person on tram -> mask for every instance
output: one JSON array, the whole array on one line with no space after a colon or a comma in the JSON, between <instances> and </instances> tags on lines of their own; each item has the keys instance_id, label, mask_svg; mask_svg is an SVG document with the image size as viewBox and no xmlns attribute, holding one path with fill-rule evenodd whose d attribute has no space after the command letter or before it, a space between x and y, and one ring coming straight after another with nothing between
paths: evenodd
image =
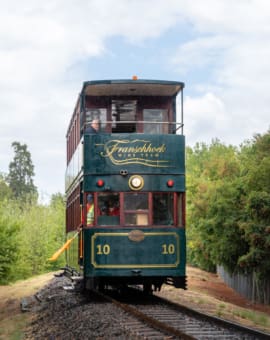
<instances>
[{"instance_id":1,"label":"person on tram","mask_svg":"<svg viewBox=\"0 0 270 340\"><path fill-rule=\"evenodd\" d=\"M94 203L93 196L92 194L88 194L87 197L87 205L86 209L87 213L87 226L93 226L94 222Z\"/></svg>"},{"instance_id":2,"label":"person on tram","mask_svg":"<svg viewBox=\"0 0 270 340\"><path fill-rule=\"evenodd\" d=\"M119 216L120 212L119 208L119 204L116 202L110 202L109 205L109 216Z\"/></svg>"},{"instance_id":3,"label":"person on tram","mask_svg":"<svg viewBox=\"0 0 270 340\"><path fill-rule=\"evenodd\" d=\"M97 134L99 131L100 127L100 123L99 119L95 118L94 118L91 123L90 126L88 126L85 130L86 133L95 134Z\"/></svg>"}]
</instances>

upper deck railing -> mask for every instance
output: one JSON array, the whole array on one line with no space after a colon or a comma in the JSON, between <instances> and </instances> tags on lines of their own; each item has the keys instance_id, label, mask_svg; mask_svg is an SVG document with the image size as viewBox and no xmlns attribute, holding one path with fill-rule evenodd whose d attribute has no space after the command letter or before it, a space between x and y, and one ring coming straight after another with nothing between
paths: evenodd
<instances>
[{"instance_id":1,"label":"upper deck railing","mask_svg":"<svg viewBox=\"0 0 270 340\"><path fill-rule=\"evenodd\" d=\"M100 121L100 128L98 133L138 133L169 134L173 134L180 130L180 134L183 134L184 123L173 121L175 122L164 121L166 122L150 121L146 121L140 120L132 121L128 120L126 121ZM87 127L91 125L91 123L84 123L84 130L87 134ZM122 125L121 131L116 131L117 127L121 127ZM132 127L136 129L131 132ZM137 129L138 126L141 126L141 128ZM162 131L159 129L162 128Z\"/></svg>"}]
</instances>

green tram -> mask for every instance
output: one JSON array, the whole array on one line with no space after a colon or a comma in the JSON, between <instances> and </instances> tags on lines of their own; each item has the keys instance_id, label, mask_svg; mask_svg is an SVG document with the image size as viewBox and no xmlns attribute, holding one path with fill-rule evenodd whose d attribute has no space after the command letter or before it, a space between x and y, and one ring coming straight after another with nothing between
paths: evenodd
<instances>
[{"instance_id":1,"label":"green tram","mask_svg":"<svg viewBox=\"0 0 270 340\"><path fill-rule=\"evenodd\" d=\"M66 251L67 271L82 279L86 289L103 289L107 286L123 287L127 285L142 285L145 291L159 290L164 283L180 288L186 289L185 186L185 138L183 134L183 93L184 83L175 81L143 80L134 78L126 80L104 80L84 82L75 107L67 132L66 209L66 237L73 240ZM180 110L177 123L176 110L177 106Z\"/></svg>"}]
</instances>

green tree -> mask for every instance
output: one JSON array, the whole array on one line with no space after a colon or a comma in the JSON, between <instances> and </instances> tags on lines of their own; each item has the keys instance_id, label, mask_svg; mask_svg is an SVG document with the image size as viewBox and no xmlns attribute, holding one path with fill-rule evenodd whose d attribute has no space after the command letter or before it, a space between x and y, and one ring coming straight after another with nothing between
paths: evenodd
<instances>
[{"instance_id":1,"label":"green tree","mask_svg":"<svg viewBox=\"0 0 270 340\"><path fill-rule=\"evenodd\" d=\"M9 165L9 170L8 179L9 185L14 197L20 199L37 198L37 189L33 182L34 172L34 166L31 159L31 155L27 148L27 144L21 144L18 142L13 142L12 146L14 149L15 155L13 161Z\"/></svg>"},{"instance_id":2,"label":"green tree","mask_svg":"<svg viewBox=\"0 0 270 340\"><path fill-rule=\"evenodd\" d=\"M193 264L198 265L202 268L207 270L214 271L217 264L222 264L232 271L237 264L239 254L243 254L246 248L242 238L242 233L237 224L238 217L238 212L242 205L241 183L238 179L240 172L240 167L237 149L232 146L226 146L218 140L213 140L210 146L203 144L197 144L193 150L189 148L187 150L187 208L188 226L187 230L188 250L188 260Z\"/></svg>"},{"instance_id":3,"label":"green tree","mask_svg":"<svg viewBox=\"0 0 270 340\"><path fill-rule=\"evenodd\" d=\"M57 207L61 209L62 210L64 208L65 204L65 197L64 195L60 193L56 193L51 196L50 202L50 206L53 207L57 208Z\"/></svg>"},{"instance_id":4,"label":"green tree","mask_svg":"<svg viewBox=\"0 0 270 340\"><path fill-rule=\"evenodd\" d=\"M18 246L16 237L17 237L19 230L19 225L17 220L12 213L14 211L10 202L6 201L2 201L0 205L0 284L5 284L12 280L12 273L13 269L16 265L16 262L18 258Z\"/></svg>"},{"instance_id":5,"label":"green tree","mask_svg":"<svg viewBox=\"0 0 270 340\"><path fill-rule=\"evenodd\" d=\"M270 194L265 192L257 192L251 192L248 198L246 209L249 218L240 224L240 226L243 230L245 234L245 238L249 245L247 253L240 258L239 261L240 266L246 268L248 267L254 269L263 277L269 277L270 273L270 260L269 256L270 242Z\"/></svg>"},{"instance_id":6,"label":"green tree","mask_svg":"<svg viewBox=\"0 0 270 340\"><path fill-rule=\"evenodd\" d=\"M47 260L64 244L65 240L64 226L65 222L65 210L61 195L52 195L58 199L53 198L51 203L48 205L44 205L29 203L25 204L23 211L21 211L19 219L21 228L17 236L18 252L20 254L12 275L18 279L25 278L52 270L58 269L64 265L64 256L62 256L54 263Z\"/></svg>"},{"instance_id":7,"label":"green tree","mask_svg":"<svg viewBox=\"0 0 270 340\"><path fill-rule=\"evenodd\" d=\"M0 202L6 199L8 199L10 198L12 193L10 188L7 182L6 177L5 175L0 173Z\"/></svg>"},{"instance_id":8,"label":"green tree","mask_svg":"<svg viewBox=\"0 0 270 340\"><path fill-rule=\"evenodd\" d=\"M208 270L214 269L217 264L223 265L230 272L239 271L255 274L259 287L270 274L270 260L269 256L270 242L270 182L269 178L270 168L270 131L262 135L258 134L250 141L246 141L239 149L229 146L227 147L216 140L209 147L204 144L197 144L194 149L187 148L187 222L188 258L191 263Z\"/></svg>"},{"instance_id":9,"label":"green tree","mask_svg":"<svg viewBox=\"0 0 270 340\"><path fill-rule=\"evenodd\" d=\"M256 274L258 281L262 281L270 275L270 259L269 255L270 243L270 160L270 129L264 134L256 134L252 141L243 145L241 154L243 179L245 179L246 187L246 195L245 214L243 219L239 223L240 228L244 233L244 238L249 246L246 252L239 258L238 263L241 269L246 272L252 272Z\"/></svg>"},{"instance_id":10,"label":"green tree","mask_svg":"<svg viewBox=\"0 0 270 340\"><path fill-rule=\"evenodd\" d=\"M249 192L254 191L265 191L270 193L270 175L269 177L270 169L270 129L268 132L262 135L258 134L255 135L252 141L246 142L242 147L240 156L243 170L243 174L247 183L247 188Z\"/></svg>"}]
</instances>

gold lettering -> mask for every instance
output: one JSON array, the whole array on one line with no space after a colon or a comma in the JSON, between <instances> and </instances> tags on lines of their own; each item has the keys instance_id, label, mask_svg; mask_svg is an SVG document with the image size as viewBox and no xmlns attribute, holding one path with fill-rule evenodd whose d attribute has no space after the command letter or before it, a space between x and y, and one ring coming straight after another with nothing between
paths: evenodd
<instances>
[{"instance_id":1,"label":"gold lettering","mask_svg":"<svg viewBox=\"0 0 270 340\"><path fill-rule=\"evenodd\" d=\"M148 159L148 157L152 158L156 157L157 158L166 153L166 146L164 143L159 145L154 145L151 141L135 139L136 140L110 140L103 145L103 151L99 154L105 158L109 158L113 164L117 165L130 164L140 164L151 167L168 167L171 160L154 160Z\"/></svg>"}]
</instances>

